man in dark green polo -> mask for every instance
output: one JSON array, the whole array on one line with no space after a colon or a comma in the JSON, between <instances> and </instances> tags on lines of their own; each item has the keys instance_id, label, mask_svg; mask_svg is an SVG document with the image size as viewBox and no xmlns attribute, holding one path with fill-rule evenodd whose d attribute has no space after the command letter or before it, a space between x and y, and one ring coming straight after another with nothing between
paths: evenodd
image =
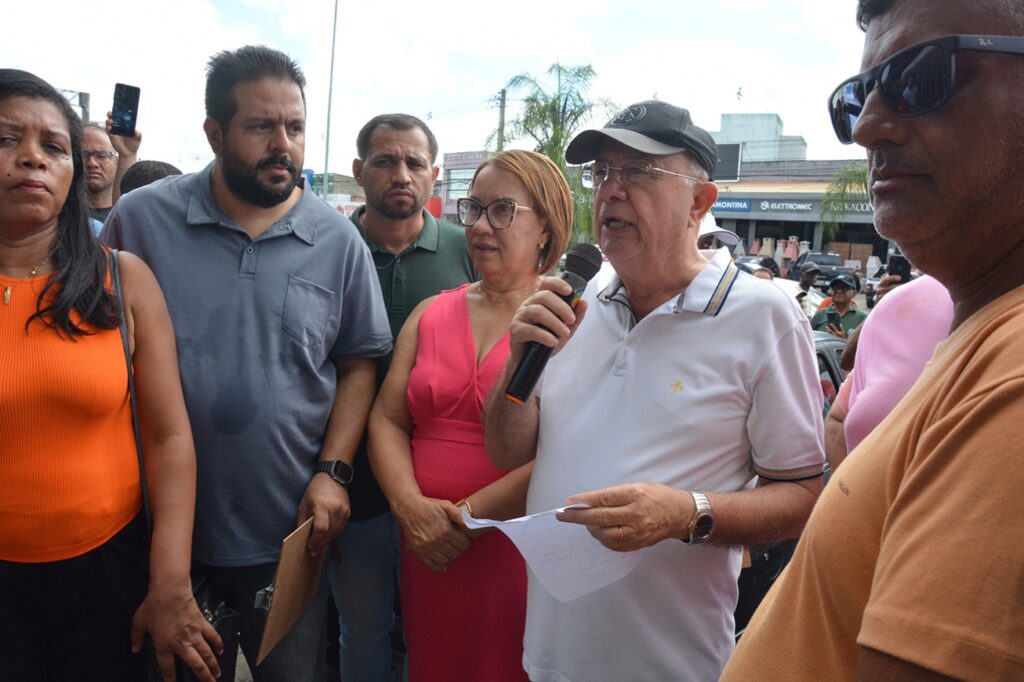
<instances>
[{"instance_id":1,"label":"man in dark green polo","mask_svg":"<svg viewBox=\"0 0 1024 682\"><path fill-rule=\"evenodd\" d=\"M811 327L817 331L826 331L840 338L846 338L866 319L867 314L858 309L853 303L857 290L856 280L850 274L842 273L835 276L830 283L832 300L832 304L825 308L818 311L811 319ZM836 316L838 316L840 324L834 324ZM828 319L831 314L832 322Z\"/></svg>"},{"instance_id":2,"label":"man in dark green polo","mask_svg":"<svg viewBox=\"0 0 1024 682\"><path fill-rule=\"evenodd\" d=\"M423 208L440 170L435 164L438 148L434 135L421 119L403 113L374 116L357 136L358 158L353 161L353 176L365 190L366 202L352 217L373 255L393 336L396 340L404 320L423 299L478 278L468 255L463 227L438 220ZM334 542L343 560L330 566L331 585L340 619L340 667L342 680L390 681L391 643L398 554L398 527L368 465L364 440L355 461L355 475L349 490L352 511L351 520ZM378 385L383 381L391 356L379 364Z\"/></svg>"}]
</instances>

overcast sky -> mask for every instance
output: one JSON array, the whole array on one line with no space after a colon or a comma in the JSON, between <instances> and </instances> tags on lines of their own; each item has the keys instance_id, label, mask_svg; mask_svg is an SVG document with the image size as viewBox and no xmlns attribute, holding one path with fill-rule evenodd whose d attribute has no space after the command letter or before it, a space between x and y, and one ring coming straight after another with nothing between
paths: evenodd
<instances>
[{"instance_id":1,"label":"overcast sky","mask_svg":"<svg viewBox=\"0 0 1024 682\"><path fill-rule=\"evenodd\" d=\"M863 158L863 149L839 145L830 129L825 102L834 85L858 71L863 37L854 21L856 0L515 0L511 2L341 0L339 10L331 125L330 170L350 174L356 133L365 121L379 113L401 111L425 118L438 137L442 153L482 149L499 116L493 98L512 76L524 72L541 76L555 60L570 66L590 63L597 73L590 95L624 105L654 97L689 108L697 124L718 131L721 113L775 112L783 118L786 135L803 135L812 159ZM94 119L108 109L116 81L142 87L138 128L145 134L140 157L172 162L187 171L200 169L212 156L202 132L205 62L217 51L259 42L285 51L299 62L307 76L308 113L305 166L323 171L334 0L43 0L5 4L0 65L30 70L59 88L91 92ZM522 93L509 92L508 118L516 116ZM602 111L592 124L605 123ZM530 147L526 139L510 146Z\"/></svg>"}]
</instances>

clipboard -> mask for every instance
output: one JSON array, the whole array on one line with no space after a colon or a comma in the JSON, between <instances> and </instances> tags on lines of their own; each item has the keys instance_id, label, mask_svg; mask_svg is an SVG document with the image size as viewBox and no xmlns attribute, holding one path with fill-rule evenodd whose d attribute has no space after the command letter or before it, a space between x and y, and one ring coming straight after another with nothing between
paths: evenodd
<instances>
[{"instance_id":1,"label":"clipboard","mask_svg":"<svg viewBox=\"0 0 1024 682\"><path fill-rule=\"evenodd\" d=\"M256 662L258 666L302 616L317 593L327 549L316 557L310 556L306 548L311 534L312 516L284 539L272 587L267 617Z\"/></svg>"}]
</instances>

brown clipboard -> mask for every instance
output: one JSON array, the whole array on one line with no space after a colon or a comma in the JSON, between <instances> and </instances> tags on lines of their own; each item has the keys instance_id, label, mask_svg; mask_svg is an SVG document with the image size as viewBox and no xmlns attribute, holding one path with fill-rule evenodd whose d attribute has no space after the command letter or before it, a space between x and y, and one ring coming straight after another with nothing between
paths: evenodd
<instances>
[{"instance_id":1,"label":"brown clipboard","mask_svg":"<svg viewBox=\"0 0 1024 682\"><path fill-rule=\"evenodd\" d=\"M310 556L307 546L312 530L312 517L284 539L273 583L273 588L256 664L259 665L302 616L317 593L327 548L316 557Z\"/></svg>"}]
</instances>

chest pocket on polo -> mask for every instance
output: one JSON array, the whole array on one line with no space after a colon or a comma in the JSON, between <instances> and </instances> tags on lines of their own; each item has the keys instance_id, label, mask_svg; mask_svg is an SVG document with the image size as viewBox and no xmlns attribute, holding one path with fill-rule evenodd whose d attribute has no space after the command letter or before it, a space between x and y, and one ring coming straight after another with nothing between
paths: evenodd
<instances>
[{"instance_id":1,"label":"chest pocket on polo","mask_svg":"<svg viewBox=\"0 0 1024 682\"><path fill-rule=\"evenodd\" d=\"M332 307L336 305L336 293L315 283L290 274L285 298L282 325L287 333L305 346L315 346L323 343Z\"/></svg>"}]
</instances>

